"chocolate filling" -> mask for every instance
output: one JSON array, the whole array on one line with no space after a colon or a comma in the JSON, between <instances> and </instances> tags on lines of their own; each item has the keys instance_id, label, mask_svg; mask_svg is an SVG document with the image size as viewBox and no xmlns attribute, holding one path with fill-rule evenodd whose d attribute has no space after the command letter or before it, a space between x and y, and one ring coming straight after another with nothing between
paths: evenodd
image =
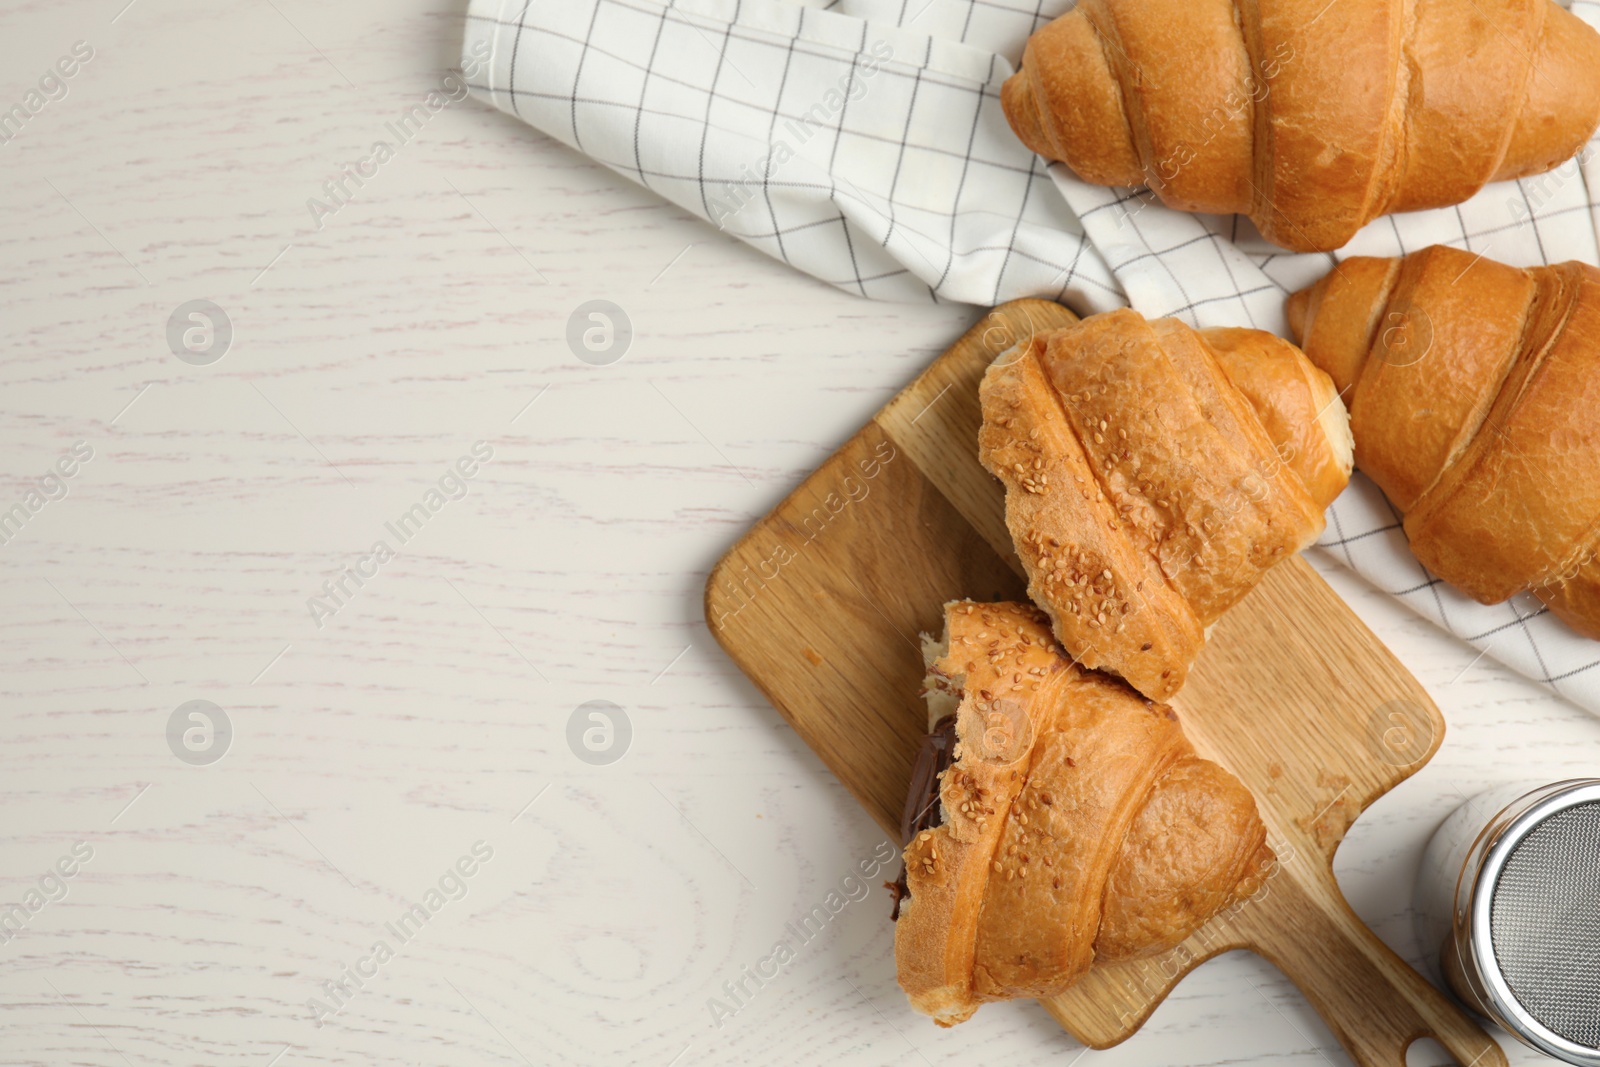
<instances>
[{"instance_id":1,"label":"chocolate filling","mask_svg":"<svg viewBox=\"0 0 1600 1067\"><path fill-rule=\"evenodd\" d=\"M953 752L956 742L956 717L948 714L936 723L932 732L924 738L914 766L901 823L901 839L908 843L920 832L940 825L943 820L942 806L939 802L941 777L954 760ZM892 921L898 919L901 900L909 895L906 866L903 858L899 874L895 883L886 883L893 897Z\"/></svg>"}]
</instances>

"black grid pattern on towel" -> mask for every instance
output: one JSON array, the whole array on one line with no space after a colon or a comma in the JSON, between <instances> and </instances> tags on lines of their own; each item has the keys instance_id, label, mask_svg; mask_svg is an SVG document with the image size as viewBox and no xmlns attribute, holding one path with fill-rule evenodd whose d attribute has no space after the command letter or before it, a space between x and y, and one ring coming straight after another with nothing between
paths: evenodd
<instances>
[{"instance_id":1,"label":"black grid pattern on towel","mask_svg":"<svg viewBox=\"0 0 1600 1067\"><path fill-rule=\"evenodd\" d=\"M1149 190L1093 187L1021 150L999 110L997 92L1029 32L1066 8L1072 0L564 0L561 5L520 0L473 0L468 31L494 40L497 59L477 89L499 105L702 216L751 154L775 142L840 72L856 79L873 42L892 41L895 59L880 68L867 92L832 115L808 170L797 164L756 183L759 194L726 229L771 255L851 292L879 299L948 299L987 305L1026 294L1054 297L1085 313L1130 303L1149 317L1176 316L1197 325L1248 325L1287 334L1283 299L1351 255L1397 256L1442 243L1522 266L1573 259L1600 264L1594 221L1600 218L1600 141L1555 173L1491 186L1458 207L1379 218L1336 254L1290 254L1267 244L1245 218L1185 214L1164 208ZM1359 474L1331 509L1321 548L1381 589L1487 654L1600 714L1600 644L1578 637L1528 593L1491 607L1476 603L1430 574L1409 550L1399 518L1375 486ZM1600 26L1600 0L1572 0L1573 12ZM662 148L676 138L697 148L689 163Z\"/></svg>"},{"instance_id":2,"label":"black grid pattern on towel","mask_svg":"<svg viewBox=\"0 0 1600 1067\"><path fill-rule=\"evenodd\" d=\"M869 297L994 303L1026 292L1100 309L1124 305L1119 285L1080 232L1040 161L1011 138L999 105L999 85L1011 68L998 56L892 26L880 27L821 8L753 0L589 0L561 5L477 0L469 13L469 34L490 39L496 58L471 87L489 100L760 249L845 290ZM1038 0L1028 0L1030 25L1040 18Z\"/></svg>"},{"instance_id":3,"label":"black grid pattern on towel","mask_svg":"<svg viewBox=\"0 0 1600 1067\"><path fill-rule=\"evenodd\" d=\"M1600 144L1598 138L1574 159L1548 173L1489 186L1460 206L1379 218L1336 253L1292 254L1264 242L1248 218L1186 214L1165 208L1148 189L1112 189L1087 185L1059 165L1052 170L1057 184L1134 307L1149 316L1175 315L1197 325L1250 325L1288 335L1283 299L1352 256L1402 256L1439 243L1525 267L1569 260L1600 264L1595 225L1600 216ZM1329 527L1319 546L1377 587L1488 655L1600 714L1600 644L1577 635L1528 592L1496 605L1481 605L1429 573L1410 550L1400 519L1374 484L1359 475L1328 511ZM1572 10L1592 25L1600 25L1600 0L1574 0Z\"/></svg>"}]
</instances>

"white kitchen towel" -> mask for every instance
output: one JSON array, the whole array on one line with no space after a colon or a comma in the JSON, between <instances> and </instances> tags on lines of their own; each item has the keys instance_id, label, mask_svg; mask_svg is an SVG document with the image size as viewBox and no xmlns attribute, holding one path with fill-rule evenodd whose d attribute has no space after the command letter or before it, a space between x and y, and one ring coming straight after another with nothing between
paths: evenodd
<instances>
[{"instance_id":1,"label":"white kitchen towel","mask_svg":"<svg viewBox=\"0 0 1600 1067\"><path fill-rule=\"evenodd\" d=\"M888 300L937 299L988 305L1023 293L1044 294L1083 309L1104 310L1126 304L1112 273L1089 245L1041 161L1014 139L1001 113L997 88L1012 69L1005 58L988 49L823 9L773 0L472 0L463 54L482 60L472 88L489 101L764 251L854 294ZM1026 37L1037 17L1002 20ZM899 1L865 0L864 8L900 8Z\"/></svg>"},{"instance_id":2,"label":"white kitchen towel","mask_svg":"<svg viewBox=\"0 0 1600 1067\"><path fill-rule=\"evenodd\" d=\"M1400 255L1440 242L1522 266L1575 259L1600 264L1600 140L1554 173L1488 187L1460 207L1379 218L1336 254L1289 254L1266 243L1246 218L1189 215L1167 209L1148 191L1087 186L1059 164L1048 166L1013 137L1000 108L999 91L1032 31L1072 5L1064 0L471 0L464 43L474 93L775 257L857 295L886 300L937 300L989 305L1024 296L1047 296L1086 314L1130 304L1149 317L1177 316L1195 325L1251 325L1285 334L1283 299L1349 255ZM1322 547L1376 585L1480 650L1600 714L1600 644L1577 637L1528 594L1496 607L1477 604L1429 574L1409 551L1394 511L1372 483L1359 475L1332 507ZM1600 0L1572 0L1575 13L1600 26Z\"/></svg>"}]
</instances>

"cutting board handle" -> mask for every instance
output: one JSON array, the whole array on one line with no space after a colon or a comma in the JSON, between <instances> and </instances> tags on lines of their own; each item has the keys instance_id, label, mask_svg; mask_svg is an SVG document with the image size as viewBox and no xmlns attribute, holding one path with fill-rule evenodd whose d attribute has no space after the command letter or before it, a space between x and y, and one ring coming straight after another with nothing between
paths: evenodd
<instances>
[{"instance_id":1,"label":"cutting board handle","mask_svg":"<svg viewBox=\"0 0 1600 1067\"><path fill-rule=\"evenodd\" d=\"M1301 877L1272 879L1261 897L1242 910L1235 923L1250 932L1253 949L1281 969L1313 1005L1360 1067L1405 1067L1407 1049L1416 1039L1433 1038L1464 1067L1505 1067L1507 1061L1500 1047L1455 1004L1408 966L1354 914L1331 877L1310 869L1297 872Z\"/></svg>"}]
</instances>

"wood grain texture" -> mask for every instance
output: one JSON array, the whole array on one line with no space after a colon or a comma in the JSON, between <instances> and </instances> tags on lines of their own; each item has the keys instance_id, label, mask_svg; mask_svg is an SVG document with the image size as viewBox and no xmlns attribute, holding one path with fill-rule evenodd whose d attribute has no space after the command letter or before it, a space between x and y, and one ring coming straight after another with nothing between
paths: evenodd
<instances>
[{"instance_id":1,"label":"wood grain texture","mask_svg":"<svg viewBox=\"0 0 1600 1067\"><path fill-rule=\"evenodd\" d=\"M1300 992L1273 965L1242 951L1205 963L1127 1043L1088 1053L1033 1001L994 1005L951 1031L923 1025L896 988L886 898L854 902L734 1019L717 1028L705 1006L885 838L881 829L714 642L702 618L703 583L716 559L984 313L969 307L871 304L790 270L512 117L470 100L448 107L319 231L305 203L458 61L462 0L136 0L33 0L0 6L0 60L9 107L79 38L97 55L0 154L0 507L9 507L75 439L90 441L97 458L0 553L0 905L14 902L77 839L96 851L69 891L0 949L0 1063L42 1067L522 1066L1027 1067L1348 1067L1348 1057ZM1433 627L1320 552L1309 560L1433 692L1452 728L1439 755L1360 818L1337 856L1340 881L1358 913L1407 959L1421 960L1408 908L1418 851L1447 812L1490 783L1596 774L1600 723ZM495 846L496 858L338 1017L319 1029L306 1005L477 837ZM324 628L308 619L305 598L367 548L477 436L495 443L496 459ZM233 749L213 767L186 767L167 750L167 715L191 698L214 699L234 717ZM612 367L581 363L563 339L572 310L596 297L623 305L635 323L634 347ZM179 363L163 336L172 309L203 296L233 316L234 348L209 368ZM613 700L633 718L632 749L610 767L580 763L564 735L569 715L591 699ZM1548 1062L1507 1040L1517 1067Z\"/></svg>"},{"instance_id":2,"label":"wood grain texture","mask_svg":"<svg viewBox=\"0 0 1600 1067\"><path fill-rule=\"evenodd\" d=\"M1281 861L1256 897L1224 912L1163 957L1100 967L1045 1008L1090 1047L1107 1048L1129 1038L1186 973L1221 952L1247 947L1276 963L1302 989L1361 1067L1400 1067L1412 1040L1433 1036L1463 1063L1504 1064L1498 1045L1373 935L1346 904L1332 873L1333 854L1359 813L1430 759L1444 738L1444 721L1428 694L1303 560L1296 558L1270 571L1261 585L1219 622L1176 706L1198 751L1232 769L1255 793ZM1021 597L1023 582L1003 524L1003 490L977 462L978 382L993 357L1034 332L1075 321L1067 310L1042 301L1019 301L998 308L975 326L730 551L708 579L705 611L717 639L887 832L896 834L912 762L926 723L918 632L938 630L946 600Z\"/></svg>"}]
</instances>

